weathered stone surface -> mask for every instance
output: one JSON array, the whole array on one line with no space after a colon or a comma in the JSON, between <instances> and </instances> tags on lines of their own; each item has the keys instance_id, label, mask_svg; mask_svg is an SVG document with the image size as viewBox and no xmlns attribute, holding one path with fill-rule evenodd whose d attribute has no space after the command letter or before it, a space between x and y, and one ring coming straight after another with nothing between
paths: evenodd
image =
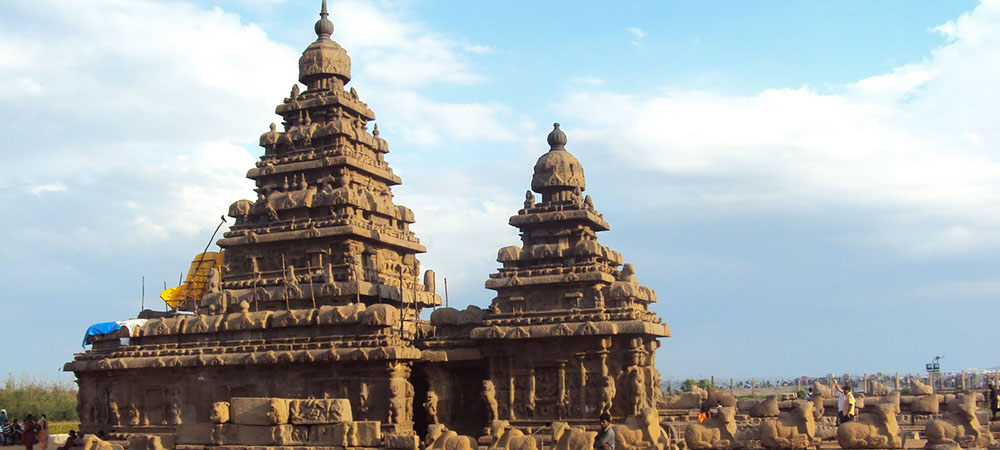
<instances>
[{"instance_id":1,"label":"weathered stone surface","mask_svg":"<svg viewBox=\"0 0 1000 450\"><path fill-rule=\"evenodd\" d=\"M289 400L285 399L271 398L254 398L236 397L231 399L230 404L230 421L235 424L244 425L275 425L288 423L289 409Z\"/></svg>"},{"instance_id":2,"label":"weathered stone surface","mask_svg":"<svg viewBox=\"0 0 1000 450\"><path fill-rule=\"evenodd\" d=\"M792 412L782 412L777 419L767 419L758 427L758 435L762 446L766 448L786 450L810 448L818 444L819 440L815 437L816 427L813 412L813 403L806 401L796 401Z\"/></svg>"},{"instance_id":3,"label":"weathered stone surface","mask_svg":"<svg viewBox=\"0 0 1000 450\"><path fill-rule=\"evenodd\" d=\"M287 424L281 425L241 425L236 425L236 443L241 444L272 445L291 445L293 442L292 435L293 427Z\"/></svg>"},{"instance_id":4,"label":"weathered stone surface","mask_svg":"<svg viewBox=\"0 0 1000 450\"><path fill-rule=\"evenodd\" d=\"M723 407L720 413L706 420L702 423L690 423L684 431L684 437L687 448L692 450L711 449L717 449L721 450L741 447L742 443L737 441L737 425L735 419L735 409L731 407Z\"/></svg>"},{"instance_id":5,"label":"weathered stone surface","mask_svg":"<svg viewBox=\"0 0 1000 450\"><path fill-rule=\"evenodd\" d=\"M976 414L976 406L975 397L971 395L961 395L948 404L948 411L939 419L932 420L927 423L925 429L925 434L927 438L927 448L936 448L936 446L949 446L958 445L963 448L984 448L993 444L994 440L992 433L980 423Z\"/></svg>"},{"instance_id":6,"label":"weathered stone surface","mask_svg":"<svg viewBox=\"0 0 1000 450\"><path fill-rule=\"evenodd\" d=\"M177 426L176 435L176 440L178 444L189 445L207 445L211 443L211 439L213 423L184 423Z\"/></svg>"},{"instance_id":7,"label":"weathered stone surface","mask_svg":"<svg viewBox=\"0 0 1000 450\"><path fill-rule=\"evenodd\" d=\"M354 423L354 427L356 431L357 439L357 446L372 447L380 445L382 440L380 422L376 421L359 421Z\"/></svg>"},{"instance_id":8,"label":"weathered stone surface","mask_svg":"<svg viewBox=\"0 0 1000 450\"><path fill-rule=\"evenodd\" d=\"M880 404L873 407L874 413L861 413L856 420L839 425L836 434L837 440L842 449L857 449L902 448L903 443L896 417L898 409L890 404Z\"/></svg>"},{"instance_id":9,"label":"weathered stone surface","mask_svg":"<svg viewBox=\"0 0 1000 450\"><path fill-rule=\"evenodd\" d=\"M418 448L419 443L418 438L415 434L390 433L385 435L384 440L384 444L387 449L402 450L409 450Z\"/></svg>"},{"instance_id":10,"label":"weathered stone surface","mask_svg":"<svg viewBox=\"0 0 1000 450\"><path fill-rule=\"evenodd\" d=\"M291 400L289 403L289 423L296 424L331 424L343 422L351 422L353 418L349 399L308 399L306 400Z\"/></svg>"},{"instance_id":11,"label":"weathered stone surface","mask_svg":"<svg viewBox=\"0 0 1000 450\"><path fill-rule=\"evenodd\" d=\"M221 424L229 422L230 416L230 402L215 402L212 407L212 412L210 418L213 423Z\"/></svg>"}]
</instances>

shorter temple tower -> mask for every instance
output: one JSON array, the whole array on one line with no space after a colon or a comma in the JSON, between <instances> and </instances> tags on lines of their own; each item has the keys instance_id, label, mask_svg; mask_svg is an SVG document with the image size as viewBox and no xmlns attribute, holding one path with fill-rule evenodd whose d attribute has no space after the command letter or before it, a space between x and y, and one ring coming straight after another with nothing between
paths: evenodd
<instances>
[{"instance_id":1,"label":"shorter temple tower","mask_svg":"<svg viewBox=\"0 0 1000 450\"><path fill-rule=\"evenodd\" d=\"M586 185L582 164L566 150L567 138L557 122L547 139L551 149L536 162L530 188L542 196L539 203L532 192L527 190L524 207L508 222L519 229L523 245L500 248L497 259L503 266L486 281L486 287L498 292L482 325L471 331L472 338L482 340L482 351L489 364L489 381L485 385L493 419L538 424L554 420L591 419L605 410L618 417L639 413L644 408L653 406L660 392L660 376L653 363L659 337L670 336L669 328L647 307L657 299L653 290L639 284L631 264L623 264L622 255L598 243L596 233L610 229L608 224L597 211L590 196L583 196Z\"/></svg>"}]
</instances>

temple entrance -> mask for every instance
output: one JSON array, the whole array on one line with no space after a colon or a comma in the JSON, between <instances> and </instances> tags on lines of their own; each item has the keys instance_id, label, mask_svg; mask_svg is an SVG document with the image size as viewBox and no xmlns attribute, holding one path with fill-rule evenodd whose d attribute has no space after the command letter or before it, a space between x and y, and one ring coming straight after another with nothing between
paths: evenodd
<instances>
[{"instance_id":1,"label":"temple entrance","mask_svg":"<svg viewBox=\"0 0 1000 450\"><path fill-rule=\"evenodd\" d=\"M425 405L429 385L424 369L417 365L411 372L409 380L414 389L414 395L412 408L413 414L414 430L419 437L422 443L425 439L427 432L429 420Z\"/></svg>"}]
</instances>

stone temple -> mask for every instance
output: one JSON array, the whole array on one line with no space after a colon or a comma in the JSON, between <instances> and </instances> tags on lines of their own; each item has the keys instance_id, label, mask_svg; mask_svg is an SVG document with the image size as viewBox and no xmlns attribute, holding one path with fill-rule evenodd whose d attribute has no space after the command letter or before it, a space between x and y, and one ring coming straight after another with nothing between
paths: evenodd
<instances>
[{"instance_id":1,"label":"stone temple","mask_svg":"<svg viewBox=\"0 0 1000 450\"><path fill-rule=\"evenodd\" d=\"M131 332L126 346L118 333L92 337L93 347L65 365L78 377L81 431L138 448L245 448L249 447L368 448L467 447L536 445L519 431L552 427L552 446L560 435L580 437L602 411L620 420L654 407L661 393L654 357L661 337L670 336L669 327L648 308L656 293L638 283L633 267L620 254L598 243L597 233L610 227L587 195L583 165L567 149L567 137L557 124L548 136L549 149L537 159L523 206L508 221L519 230L522 243L498 249L499 268L485 282L497 294L490 305L442 309L432 270L421 271L417 255L426 251L409 227L416 219L410 209L393 203L392 187L402 182L385 160L389 147L374 123L375 115L351 87L351 58L331 37L334 30L324 1L314 40L299 59L299 82L274 110L283 120L259 137L265 153L247 175L256 182L256 199L233 202L228 213L236 222L217 244L224 250L224 264L212 273L204 294L171 316L151 319Z\"/></svg>"}]
</instances>

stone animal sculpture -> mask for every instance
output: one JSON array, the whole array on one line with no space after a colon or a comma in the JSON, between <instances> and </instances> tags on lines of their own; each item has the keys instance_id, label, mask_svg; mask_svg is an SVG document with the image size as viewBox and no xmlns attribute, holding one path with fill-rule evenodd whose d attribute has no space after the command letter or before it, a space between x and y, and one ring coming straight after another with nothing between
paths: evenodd
<instances>
[{"instance_id":1,"label":"stone animal sculpture","mask_svg":"<svg viewBox=\"0 0 1000 450\"><path fill-rule=\"evenodd\" d=\"M933 387L927 384L923 383L920 379L916 378L912 378L910 382L911 394L916 395L928 395L933 394Z\"/></svg>"},{"instance_id":2,"label":"stone animal sculpture","mask_svg":"<svg viewBox=\"0 0 1000 450\"><path fill-rule=\"evenodd\" d=\"M927 439L926 448L932 448L938 445L958 445L963 448L979 447L984 448L994 443L993 435L987 430L983 428L976 415L976 408L975 397L968 395L961 395L948 404L948 411L939 419L935 419L928 422L925 427L925 432Z\"/></svg>"},{"instance_id":3,"label":"stone animal sculpture","mask_svg":"<svg viewBox=\"0 0 1000 450\"><path fill-rule=\"evenodd\" d=\"M910 405L910 413L929 414L939 414L939 406L942 399L940 394L927 394L918 397L911 400Z\"/></svg>"},{"instance_id":4,"label":"stone animal sculpture","mask_svg":"<svg viewBox=\"0 0 1000 450\"><path fill-rule=\"evenodd\" d=\"M710 407L714 407L719 404L724 407L731 407L736 408L737 404L737 399L731 394L727 393L720 389L714 388L709 388L706 401Z\"/></svg>"},{"instance_id":5,"label":"stone animal sculpture","mask_svg":"<svg viewBox=\"0 0 1000 450\"><path fill-rule=\"evenodd\" d=\"M777 417L780 413L778 400L776 395L769 395L766 399L752 406L749 410L749 415L752 417Z\"/></svg>"},{"instance_id":6,"label":"stone animal sculpture","mask_svg":"<svg viewBox=\"0 0 1000 450\"><path fill-rule=\"evenodd\" d=\"M162 443L160 436L150 435L133 435L128 438L128 446L127 450L166 450Z\"/></svg>"},{"instance_id":7,"label":"stone animal sculpture","mask_svg":"<svg viewBox=\"0 0 1000 450\"><path fill-rule=\"evenodd\" d=\"M73 447L74 450L124 450L122 446L112 443L104 441L93 435L87 435L83 437L82 446Z\"/></svg>"},{"instance_id":8,"label":"stone animal sculpture","mask_svg":"<svg viewBox=\"0 0 1000 450\"><path fill-rule=\"evenodd\" d=\"M877 404L870 408L874 413L862 413L856 420L840 424L837 428L836 434L837 440L841 448L848 449L902 448L903 443L896 417L898 409L889 404Z\"/></svg>"},{"instance_id":9,"label":"stone animal sculpture","mask_svg":"<svg viewBox=\"0 0 1000 450\"><path fill-rule=\"evenodd\" d=\"M490 433L494 439L494 443L488 448L491 450L537 450L537 442L533 437L524 435L524 433L517 429L512 427L507 421L494 421L491 427Z\"/></svg>"},{"instance_id":10,"label":"stone animal sculpture","mask_svg":"<svg viewBox=\"0 0 1000 450\"><path fill-rule=\"evenodd\" d=\"M744 445L736 440L737 426L735 420L735 407L723 407L719 413L701 423L693 423L687 426L684 432L684 437L687 448L691 450L712 449L730 449L742 447Z\"/></svg>"},{"instance_id":11,"label":"stone animal sculpture","mask_svg":"<svg viewBox=\"0 0 1000 450\"><path fill-rule=\"evenodd\" d=\"M813 389L814 395L818 394L820 396L828 398L832 397L832 392L831 388L825 385L821 382L817 380L813 380Z\"/></svg>"},{"instance_id":12,"label":"stone animal sculpture","mask_svg":"<svg viewBox=\"0 0 1000 450\"><path fill-rule=\"evenodd\" d=\"M889 395L892 391L890 387L875 380L871 380L869 383L868 391L868 395L881 396Z\"/></svg>"},{"instance_id":13,"label":"stone animal sculpture","mask_svg":"<svg viewBox=\"0 0 1000 450\"><path fill-rule=\"evenodd\" d=\"M553 422L551 426L552 430L552 441L554 444L553 450L592 450L594 441L597 432L587 431L582 427L570 427L566 422Z\"/></svg>"},{"instance_id":14,"label":"stone animal sculpture","mask_svg":"<svg viewBox=\"0 0 1000 450\"><path fill-rule=\"evenodd\" d=\"M428 427L428 432L425 441L425 448L429 450L470 450L478 448L477 442L472 437L458 435L456 432L449 430L443 425L439 424L433 424Z\"/></svg>"},{"instance_id":15,"label":"stone animal sculpture","mask_svg":"<svg viewBox=\"0 0 1000 450\"><path fill-rule=\"evenodd\" d=\"M615 450L668 450L670 446L670 440L665 430L660 426L658 414L656 408L644 408L639 416L629 417L624 424L616 425L613 428L615 435Z\"/></svg>"},{"instance_id":16,"label":"stone animal sculpture","mask_svg":"<svg viewBox=\"0 0 1000 450\"><path fill-rule=\"evenodd\" d=\"M777 419L769 419L761 423L758 429L758 434L763 448L788 450L795 449L805 449L818 445L819 441L815 436L816 432L815 420L813 414L813 403L806 401L795 401L792 412L782 412Z\"/></svg>"}]
</instances>

